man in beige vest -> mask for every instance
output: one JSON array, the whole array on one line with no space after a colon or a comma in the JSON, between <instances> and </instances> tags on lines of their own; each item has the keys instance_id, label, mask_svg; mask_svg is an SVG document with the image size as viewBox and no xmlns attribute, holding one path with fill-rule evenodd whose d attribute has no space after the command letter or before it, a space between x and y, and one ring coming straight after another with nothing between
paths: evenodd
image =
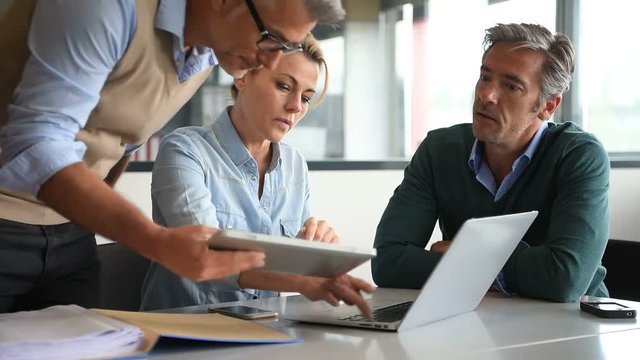
<instances>
[{"instance_id":1,"label":"man in beige vest","mask_svg":"<svg viewBox=\"0 0 640 360\"><path fill-rule=\"evenodd\" d=\"M65 0L55 1L15 0L0 18L0 183L0 312L35 309L55 304L75 303L85 306L96 306L98 263L93 231L122 243L180 275L196 280L214 279L263 265L264 254L251 252L219 252L207 250L206 240L216 229L196 225L168 229L155 224L111 188L125 166L128 153L163 126L193 94L217 63L233 77L241 77L246 71L263 66L274 69L282 55L298 51L299 43L316 23L338 21L345 15L339 0ZM357 289L346 289L343 301L362 302Z\"/></svg>"}]
</instances>

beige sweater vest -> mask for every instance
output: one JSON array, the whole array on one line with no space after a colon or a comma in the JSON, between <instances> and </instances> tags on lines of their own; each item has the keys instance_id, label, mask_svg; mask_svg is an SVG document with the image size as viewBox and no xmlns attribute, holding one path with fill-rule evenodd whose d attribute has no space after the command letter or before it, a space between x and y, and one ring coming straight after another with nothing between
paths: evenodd
<instances>
[{"instance_id":1,"label":"beige sweater vest","mask_svg":"<svg viewBox=\"0 0 640 360\"><path fill-rule=\"evenodd\" d=\"M137 27L127 51L108 77L100 95L100 101L90 114L86 126L77 133L76 140L86 143L87 149L83 161L102 179L124 154L124 144L142 144L168 121L193 95L210 74L211 68L179 83L173 57L173 40L171 34L154 28L158 0L137 0ZM0 20L0 71L0 127L7 122L7 107L21 78L24 67L30 53L27 47L27 36L35 0L15 0ZM0 188L0 218L30 224L50 225L69 221L59 214L28 194L11 192Z\"/></svg>"}]
</instances>

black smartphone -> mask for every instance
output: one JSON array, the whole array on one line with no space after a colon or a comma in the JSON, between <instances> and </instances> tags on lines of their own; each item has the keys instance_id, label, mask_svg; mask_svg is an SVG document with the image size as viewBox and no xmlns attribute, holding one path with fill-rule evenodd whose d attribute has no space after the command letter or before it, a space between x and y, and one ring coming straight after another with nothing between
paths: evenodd
<instances>
[{"instance_id":1,"label":"black smartphone","mask_svg":"<svg viewBox=\"0 0 640 360\"><path fill-rule=\"evenodd\" d=\"M581 301L580 306L581 310L603 318L636 318L636 310L627 306L615 302L609 301Z\"/></svg>"},{"instance_id":2,"label":"black smartphone","mask_svg":"<svg viewBox=\"0 0 640 360\"><path fill-rule=\"evenodd\" d=\"M209 307L208 311L212 313L217 313L229 316L248 320L263 319L277 316L277 313L273 311L239 305L232 305L234 306L214 307Z\"/></svg>"}]
</instances>

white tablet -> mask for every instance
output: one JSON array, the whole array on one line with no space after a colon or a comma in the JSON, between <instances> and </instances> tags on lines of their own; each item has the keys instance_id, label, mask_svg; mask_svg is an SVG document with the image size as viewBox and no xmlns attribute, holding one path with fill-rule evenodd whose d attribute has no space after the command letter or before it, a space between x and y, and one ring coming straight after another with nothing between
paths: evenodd
<instances>
[{"instance_id":1,"label":"white tablet","mask_svg":"<svg viewBox=\"0 0 640 360\"><path fill-rule=\"evenodd\" d=\"M311 241L300 239L251 233L235 230L221 230L209 239L209 247L216 250L249 250L262 252L266 254L265 266L255 270L291 273L323 277L334 277L344 274L377 255L375 249L366 249L349 246Z\"/></svg>"}]
</instances>

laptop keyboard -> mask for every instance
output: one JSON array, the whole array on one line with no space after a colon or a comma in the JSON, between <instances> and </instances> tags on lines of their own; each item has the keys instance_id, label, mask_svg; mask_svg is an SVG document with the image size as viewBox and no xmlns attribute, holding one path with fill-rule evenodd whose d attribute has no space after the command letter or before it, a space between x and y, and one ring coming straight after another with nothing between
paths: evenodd
<instances>
[{"instance_id":1,"label":"laptop keyboard","mask_svg":"<svg viewBox=\"0 0 640 360\"><path fill-rule=\"evenodd\" d=\"M408 300L407 302L395 304L387 307L376 309L372 312L374 322L393 322L398 321L403 319L408 310L411 306L413 302ZM360 314L341 319L341 320L354 321L369 321Z\"/></svg>"}]
</instances>

